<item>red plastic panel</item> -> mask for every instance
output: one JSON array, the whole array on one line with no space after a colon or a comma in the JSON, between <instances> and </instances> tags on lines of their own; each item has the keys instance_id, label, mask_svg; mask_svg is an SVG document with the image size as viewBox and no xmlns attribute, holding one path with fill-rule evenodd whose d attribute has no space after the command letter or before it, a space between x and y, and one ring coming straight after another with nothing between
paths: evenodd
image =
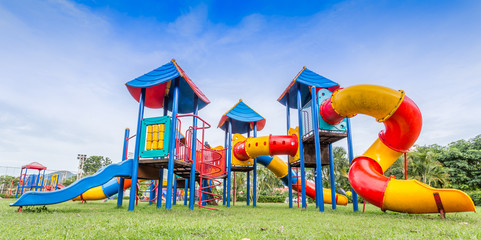
<instances>
[{"instance_id":1,"label":"red plastic panel","mask_svg":"<svg viewBox=\"0 0 481 240\"><path fill-rule=\"evenodd\" d=\"M379 133L379 137L383 143L392 149L396 151L403 152L408 152L410 147L414 144L418 137L420 133L422 125L422 116L420 111L416 104L409 98L405 96L403 101L399 107L393 115L384 122L386 129Z\"/></svg>"},{"instance_id":2,"label":"red plastic panel","mask_svg":"<svg viewBox=\"0 0 481 240\"><path fill-rule=\"evenodd\" d=\"M335 125L340 123L340 122L345 118L341 116L333 109L330 98L328 99L321 104L320 109L320 114L323 120L328 123L332 125Z\"/></svg>"},{"instance_id":3,"label":"red plastic panel","mask_svg":"<svg viewBox=\"0 0 481 240\"><path fill-rule=\"evenodd\" d=\"M351 165L349 172L349 181L353 189L361 196L370 203L381 208L382 208L384 194L388 183L389 179L382 174L382 169L380 165L374 160L364 156L361 156L354 159Z\"/></svg>"},{"instance_id":4,"label":"red plastic panel","mask_svg":"<svg viewBox=\"0 0 481 240\"><path fill-rule=\"evenodd\" d=\"M235 156L238 160L243 161L250 159L250 158L246 152L245 147L245 141L241 141L243 142L238 142L234 147L233 151Z\"/></svg>"},{"instance_id":5,"label":"red plastic panel","mask_svg":"<svg viewBox=\"0 0 481 240\"><path fill-rule=\"evenodd\" d=\"M272 136L272 134L269 138L269 151L271 156L276 155L282 155L287 154L291 156L295 156L297 152L298 146L298 138L296 135L278 136Z\"/></svg>"}]
</instances>

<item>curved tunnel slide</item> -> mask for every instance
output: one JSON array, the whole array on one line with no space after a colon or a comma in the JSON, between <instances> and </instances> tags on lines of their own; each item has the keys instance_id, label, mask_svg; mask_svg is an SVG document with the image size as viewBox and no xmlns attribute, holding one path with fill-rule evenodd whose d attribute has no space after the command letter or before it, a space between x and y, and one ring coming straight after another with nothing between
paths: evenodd
<instances>
[{"instance_id":1,"label":"curved tunnel slide","mask_svg":"<svg viewBox=\"0 0 481 240\"><path fill-rule=\"evenodd\" d=\"M392 177L388 178L382 174L404 153L408 152L410 147L414 144L420 133L422 125L422 117L419 109L413 101L405 95L403 91L398 91L384 87L372 85L357 85L335 91L330 98L323 102L320 107L321 117L330 124L335 124L346 118L352 117L359 113L374 117L379 122L383 122L386 128L379 133L379 137L363 155L356 158L352 161L349 173L349 180L351 185L356 192L370 203L379 207L383 210L412 213L437 213L438 209L433 194L438 193L443 205L445 212L476 212L472 199L466 193L453 189L436 189L416 180L397 180Z\"/></svg>"},{"instance_id":2,"label":"curved tunnel slide","mask_svg":"<svg viewBox=\"0 0 481 240\"><path fill-rule=\"evenodd\" d=\"M106 183L100 186L94 187L90 189L76 197L72 199L73 201L90 200L100 200L111 197L112 196L117 193L118 193L119 187L119 182L120 178L119 177L115 177ZM131 179L124 179L124 190L130 187L131 185Z\"/></svg>"},{"instance_id":3,"label":"curved tunnel slide","mask_svg":"<svg viewBox=\"0 0 481 240\"><path fill-rule=\"evenodd\" d=\"M10 204L10 206L20 206L43 205L55 204L67 201L79 197L79 201L81 193L84 200L102 199L111 195L115 194L118 190L118 186L116 177L131 177L132 165L133 160L130 159L116 164L111 164L95 174L84 178L63 189L49 192L29 192L25 193L14 203ZM103 198L95 198L103 195ZM105 184L103 190L101 185Z\"/></svg>"},{"instance_id":4,"label":"curved tunnel slide","mask_svg":"<svg viewBox=\"0 0 481 240\"><path fill-rule=\"evenodd\" d=\"M246 161L250 159L257 158L257 162L265 166L275 174L277 178L281 179L285 185L288 185L288 165L283 160L276 156L272 157L269 156L287 154L291 156L295 156L298 150L298 136L294 135L286 136L277 136L253 137L246 138L240 134L234 134L234 141L233 156L240 161ZM315 183L306 180L306 195L315 200ZM295 184L301 181L300 177L291 171L293 189L297 191L301 191L301 184ZM323 197L324 203L332 204L331 189L323 189ZM348 201L347 197L336 193L336 203L342 205L347 205Z\"/></svg>"}]
</instances>

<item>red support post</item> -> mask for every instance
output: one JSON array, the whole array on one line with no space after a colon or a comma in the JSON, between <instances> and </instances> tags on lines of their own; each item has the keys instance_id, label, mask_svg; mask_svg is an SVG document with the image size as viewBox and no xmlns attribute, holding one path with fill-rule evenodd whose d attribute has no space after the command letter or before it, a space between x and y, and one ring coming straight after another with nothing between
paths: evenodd
<instances>
[{"instance_id":1,"label":"red support post","mask_svg":"<svg viewBox=\"0 0 481 240\"><path fill-rule=\"evenodd\" d=\"M443 206L442 201L438 192L434 192L436 193L433 193L434 198L438 209L438 211L440 214L441 219L445 219L445 211Z\"/></svg>"}]
</instances>

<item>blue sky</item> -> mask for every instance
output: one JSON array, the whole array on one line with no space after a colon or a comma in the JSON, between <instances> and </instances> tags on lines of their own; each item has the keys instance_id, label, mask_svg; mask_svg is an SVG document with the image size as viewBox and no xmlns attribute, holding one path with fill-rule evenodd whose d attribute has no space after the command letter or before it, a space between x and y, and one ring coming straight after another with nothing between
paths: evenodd
<instances>
[{"instance_id":1,"label":"blue sky","mask_svg":"<svg viewBox=\"0 0 481 240\"><path fill-rule=\"evenodd\" d=\"M481 5L478 1L308 1L304 2L278 1L274 4L269 1L225 1L69 1L65 0L23 1L0 1L0 110L0 166L19 166L36 160L51 169L77 169L77 153L108 156L115 162L120 160L124 127L136 128L137 105L123 84L175 58L180 65L212 102L199 114L215 127L222 114L241 98L267 119L267 126L260 134L285 134L285 109L276 100L292 79L304 66L344 86L359 84L377 84L406 91L407 95L417 103L423 114L424 125L418 144L447 144L452 141L471 138L481 133L481 109L479 92L481 87ZM359 116L352 120L356 155L361 154L376 138L383 126L367 116ZM209 130L207 138L211 145L223 145L223 132L214 128ZM160 115L160 110L147 110L146 116Z\"/></svg>"}]
</instances>

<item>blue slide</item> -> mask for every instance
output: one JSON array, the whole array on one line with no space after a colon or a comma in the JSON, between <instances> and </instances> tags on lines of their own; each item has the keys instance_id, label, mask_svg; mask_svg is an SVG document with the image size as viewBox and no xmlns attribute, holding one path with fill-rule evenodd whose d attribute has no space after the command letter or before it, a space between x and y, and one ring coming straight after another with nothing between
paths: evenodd
<instances>
[{"instance_id":1,"label":"blue slide","mask_svg":"<svg viewBox=\"0 0 481 240\"><path fill-rule=\"evenodd\" d=\"M133 158L116 164L112 164L99 171L93 175L84 178L63 189L50 192L36 192L34 191L25 193L14 203L10 204L10 206L20 206L43 205L56 204L70 200L78 196L91 188L99 186L109 181L113 178L118 176L125 177L131 177Z\"/></svg>"}]
</instances>

